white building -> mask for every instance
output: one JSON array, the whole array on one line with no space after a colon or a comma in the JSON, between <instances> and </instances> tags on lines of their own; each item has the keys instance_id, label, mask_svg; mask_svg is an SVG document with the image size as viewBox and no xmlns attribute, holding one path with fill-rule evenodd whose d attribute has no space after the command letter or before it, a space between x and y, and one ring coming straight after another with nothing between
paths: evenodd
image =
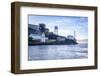
<instances>
[{"instance_id":1,"label":"white building","mask_svg":"<svg viewBox=\"0 0 100 76\"><path fill-rule=\"evenodd\" d=\"M44 42L49 39L47 37L46 38L44 33L43 32L42 35L34 34L30 34L29 37L32 37L32 40L41 40L39 41Z\"/></svg>"},{"instance_id":2,"label":"white building","mask_svg":"<svg viewBox=\"0 0 100 76\"><path fill-rule=\"evenodd\" d=\"M45 42L46 40L45 33L42 33L41 38L41 42Z\"/></svg>"},{"instance_id":3,"label":"white building","mask_svg":"<svg viewBox=\"0 0 100 76\"><path fill-rule=\"evenodd\" d=\"M30 34L29 37L32 37L33 40L40 40L41 38L41 36L37 34Z\"/></svg>"}]
</instances>

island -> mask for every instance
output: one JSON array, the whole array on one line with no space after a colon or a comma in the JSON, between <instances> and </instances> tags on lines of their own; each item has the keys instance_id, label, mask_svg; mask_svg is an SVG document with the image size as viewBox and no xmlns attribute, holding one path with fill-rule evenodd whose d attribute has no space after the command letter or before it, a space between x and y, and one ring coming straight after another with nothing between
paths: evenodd
<instances>
[{"instance_id":1,"label":"island","mask_svg":"<svg viewBox=\"0 0 100 76\"><path fill-rule=\"evenodd\" d=\"M54 26L54 32L50 32L50 31L47 27L46 29L46 24L42 23L38 24L40 25L28 24L28 45L73 45L78 44L76 38L75 37L75 33L74 36L70 35L67 36L67 37L59 35L58 32L59 31L58 26Z\"/></svg>"}]
</instances>

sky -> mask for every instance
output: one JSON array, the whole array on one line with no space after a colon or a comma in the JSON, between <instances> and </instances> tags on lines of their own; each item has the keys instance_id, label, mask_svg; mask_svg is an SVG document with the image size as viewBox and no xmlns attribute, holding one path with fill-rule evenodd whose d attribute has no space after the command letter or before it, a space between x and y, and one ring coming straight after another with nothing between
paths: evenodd
<instances>
[{"instance_id":1,"label":"sky","mask_svg":"<svg viewBox=\"0 0 100 76\"><path fill-rule=\"evenodd\" d=\"M69 35L74 35L74 30L76 33L76 37L75 35L76 39L80 39L78 40L83 39L88 39L88 17L74 16L52 16L48 15L50 16L42 15L29 15L28 18L28 24L32 24L39 25L41 23L42 23L46 24L46 28L50 28L48 29L52 32L54 32L54 27L57 26L58 26L58 34L62 36L66 36L67 37Z\"/></svg>"}]
</instances>

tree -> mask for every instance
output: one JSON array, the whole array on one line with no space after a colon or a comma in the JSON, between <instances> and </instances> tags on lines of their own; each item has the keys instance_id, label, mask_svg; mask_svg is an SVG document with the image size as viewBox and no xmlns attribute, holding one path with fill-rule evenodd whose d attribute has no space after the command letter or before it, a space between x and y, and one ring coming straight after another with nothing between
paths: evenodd
<instances>
[{"instance_id":1,"label":"tree","mask_svg":"<svg viewBox=\"0 0 100 76\"><path fill-rule=\"evenodd\" d=\"M39 23L39 28L42 33L45 32L45 27L46 25L42 23L40 25Z\"/></svg>"}]
</instances>

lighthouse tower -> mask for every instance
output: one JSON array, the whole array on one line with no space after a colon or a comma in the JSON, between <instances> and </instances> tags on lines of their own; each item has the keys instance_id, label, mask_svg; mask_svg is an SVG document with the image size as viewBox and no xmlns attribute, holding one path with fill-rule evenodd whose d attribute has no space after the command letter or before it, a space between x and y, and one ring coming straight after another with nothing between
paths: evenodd
<instances>
[{"instance_id":1,"label":"lighthouse tower","mask_svg":"<svg viewBox=\"0 0 100 76\"><path fill-rule=\"evenodd\" d=\"M58 26L55 26L54 28L54 32L57 36L58 34Z\"/></svg>"},{"instance_id":2,"label":"lighthouse tower","mask_svg":"<svg viewBox=\"0 0 100 76\"><path fill-rule=\"evenodd\" d=\"M74 40L76 40L76 31L74 31Z\"/></svg>"},{"instance_id":3,"label":"lighthouse tower","mask_svg":"<svg viewBox=\"0 0 100 76\"><path fill-rule=\"evenodd\" d=\"M76 31L74 31L74 38L76 38Z\"/></svg>"}]
</instances>

